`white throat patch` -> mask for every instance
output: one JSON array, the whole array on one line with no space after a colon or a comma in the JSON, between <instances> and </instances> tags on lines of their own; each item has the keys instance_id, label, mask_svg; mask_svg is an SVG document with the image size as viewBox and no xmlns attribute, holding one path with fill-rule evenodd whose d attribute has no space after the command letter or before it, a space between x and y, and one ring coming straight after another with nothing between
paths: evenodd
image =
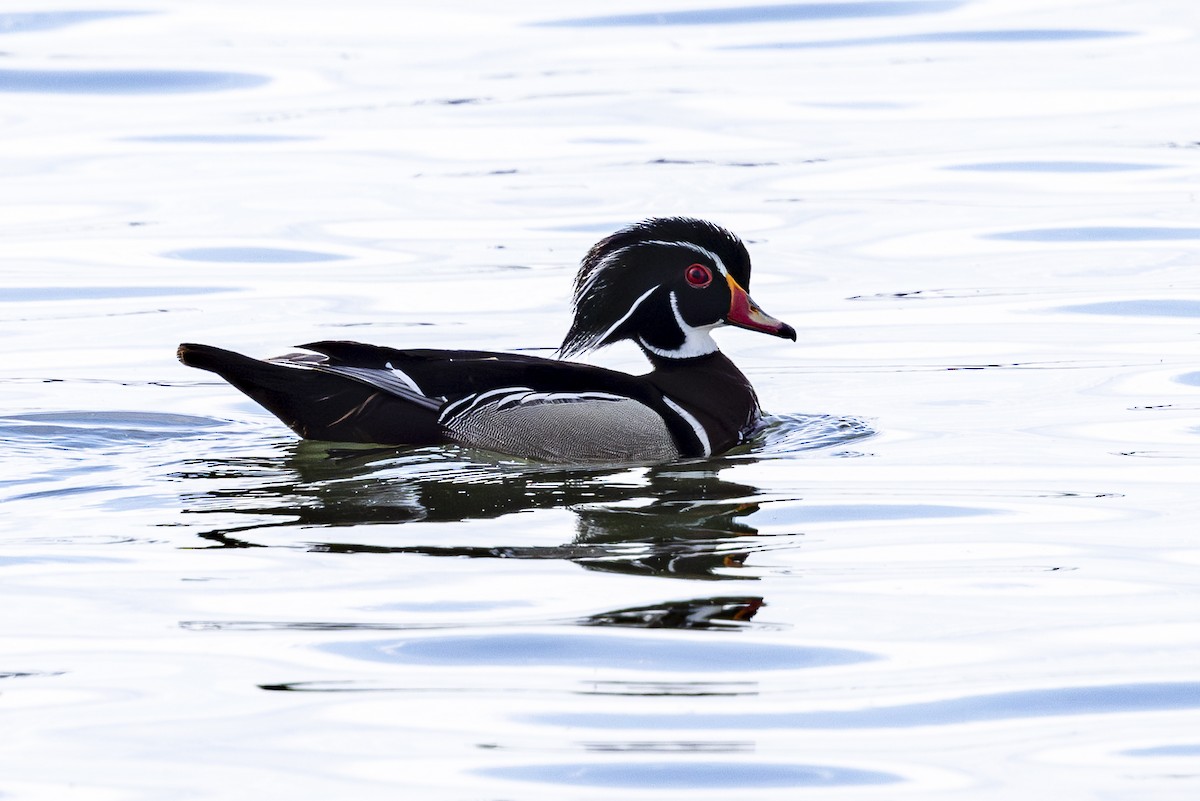
<instances>
[{"instance_id":1,"label":"white throat patch","mask_svg":"<svg viewBox=\"0 0 1200 801\"><path fill-rule=\"evenodd\" d=\"M672 291L670 295L671 307L676 321L684 336L684 340L681 346L672 350L661 349L647 343L644 338L639 337L638 341L641 346L650 352L664 358L686 359L706 355L717 351L718 347L710 333L714 328L719 327L722 323L714 323L706 326L694 327L685 322L679 311L676 292Z\"/></svg>"}]
</instances>

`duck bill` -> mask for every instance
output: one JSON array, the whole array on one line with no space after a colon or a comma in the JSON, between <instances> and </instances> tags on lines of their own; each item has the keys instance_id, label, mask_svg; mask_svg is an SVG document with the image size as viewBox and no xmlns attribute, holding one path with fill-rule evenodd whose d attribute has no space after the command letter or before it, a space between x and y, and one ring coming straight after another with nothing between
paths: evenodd
<instances>
[{"instance_id":1,"label":"duck bill","mask_svg":"<svg viewBox=\"0 0 1200 801\"><path fill-rule=\"evenodd\" d=\"M796 341L797 337L796 332L792 327L774 318L763 311L732 277L727 277L731 294L730 310L725 319L728 324L750 330L757 331Z\"/></svg>"}]
</instances>

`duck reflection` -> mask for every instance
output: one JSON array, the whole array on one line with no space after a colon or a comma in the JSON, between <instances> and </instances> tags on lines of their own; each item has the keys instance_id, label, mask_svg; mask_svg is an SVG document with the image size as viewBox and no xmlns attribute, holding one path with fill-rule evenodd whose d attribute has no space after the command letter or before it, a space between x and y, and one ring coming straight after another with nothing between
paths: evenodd
<instances>
[{"instance_id":1,"label":"duck reflection","mask_svg":"<svg viewBox=\"0 0 1200 801\"><path fill-rule=\"evenodd\" d=\"M211 487L183 494L184 513L218 515L226 525L199 532L214 547L237 548L279 546L278 534L314 529L371 526L371 542L307 541L310 550L337 553L401 553L474 558L562 559L592 570L705 579L756 578L737 573L752 553L765 548L745 519L759 509L757 488L721 479L719 473L730 461L634 468L570 468L509 462L481 462L478 455L444 449L391 450L330 448L311 442L286 443L273 458L196 460L176 475L193 487ZM500 518L530 510L569 509L576 515L574 531L568 541L552 545L379 544L380 525L419 522L450 522ZM506 529L498 527L498 540Z\"/></svg>"}]
</instances>

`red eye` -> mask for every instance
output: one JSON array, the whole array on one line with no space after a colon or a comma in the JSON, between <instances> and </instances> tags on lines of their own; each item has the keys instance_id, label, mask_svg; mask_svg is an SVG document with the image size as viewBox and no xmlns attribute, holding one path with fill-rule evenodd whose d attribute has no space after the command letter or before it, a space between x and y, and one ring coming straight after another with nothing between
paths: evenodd
<instances>
[{"instance_id":1,"label":"red eye","mask_svg":"<svg viewBox=\"0 0 1200 801\"><path fill-rule=\"evenodd\" d=\"M697 288L702 288L708 286L712 280L712 272L707 266L697 263L689 266L685 272L685 278L690 285Z\"/></svg>"}]
</instances>

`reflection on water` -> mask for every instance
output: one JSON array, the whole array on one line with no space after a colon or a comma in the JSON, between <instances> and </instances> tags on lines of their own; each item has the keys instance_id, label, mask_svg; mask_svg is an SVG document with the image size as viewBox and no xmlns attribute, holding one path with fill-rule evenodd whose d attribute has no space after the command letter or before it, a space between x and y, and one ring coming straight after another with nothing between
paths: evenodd
<instances>
[{"instance_id":1,"label":"reflection on water","mask_svg":"<svg viewBox=\"0 0 1200 801\"><path fill-rule=\"evenodd\" d=\"M755 596L701 598L679 601L670 601L597 613L573 620L546 620L541 623L592 627L611 627L737 631L745 629L753 617L764 605L763 598ZM394 623L386 622L277 621L195 621L181 621L181 628L192 630L282 631L395 630L431 629L445 627L441 623L413 622ZM445 602L431 608L396 610L414 612L478 610L488 605L477 602L453 603ZM506 627L529 622L505 621L491 624Z\"/></svg>"},{"instance_id":2,"label":"reflection on water","mask_svg":"<svg viewBox=\"0 0 1200 801\"><path fill-rule=\"evenodd\" d=\"M583 470L493 466L436 460L436 454L388 458L381 465L369 458L352 461L314 458L311 445L296 445L295 472L252 481L257 488L247 493L245 478L270 465L209 465L206 473L190 465L182 475L193 482L204 475L223 483L236 478L234 486L184 498L185 512L227 514L230 510L256 518L255 523L203 532L200 536L223 547L249 547L278 541L278 535L264 541L270 529L281 528L311 537L312 528L359 525L492 519L537 509L571 508L578 517L576 540L548 545L388 545L346 542L318 542L307 545L313 551L349 554L413 553L431 556L568 560L591 569L685 577L728 577L717 571L742 564L751 549L738 540L757 532L737 521L758 508L752 501L720 502L725 498L752 498L754 488L720 480L714 472L649 469L638 482L609 480L629 472L623 469ZM649 498L649 503L631 509L607 505ZM260 522L276 516L280 522Z\"/></svg>"},{"instance_id":3,"label":"reflection on water","mask_svg":"<svg viewBox=\"0 0 1200 801\"><path fill-rule=\"evenodd\" d=\"M297 546L296 539L280 540L280 532L304 532L306 547L315 552L350 554L404 553L461 558L567 560L592 570L688 578L756 578L736 573L751 554L796 545L762 537L745 519L769 503L755 487L721 479L720 470L733 464L834 446L868 437L873 431L861 421L822 415L807 418L797 415L765 427L751 444L726 460L646 467L561 467L501 459L451 448L390 449L338 447L303 441L289 445L277 460L210 459L185 463L177 476L194 489L183 497L185 514L247 515L253 522L201 531L199 536L221 547ZM416 522L454 522L497 518L542 509L570 509L576 517L574 540L543 545L388 544L379 542L311 541L312 530ZM908 516L936 517L960 513L955 510L913 506L857 509L812 506L794 515L794 522Z\"/></svg>"}]
</instances>

